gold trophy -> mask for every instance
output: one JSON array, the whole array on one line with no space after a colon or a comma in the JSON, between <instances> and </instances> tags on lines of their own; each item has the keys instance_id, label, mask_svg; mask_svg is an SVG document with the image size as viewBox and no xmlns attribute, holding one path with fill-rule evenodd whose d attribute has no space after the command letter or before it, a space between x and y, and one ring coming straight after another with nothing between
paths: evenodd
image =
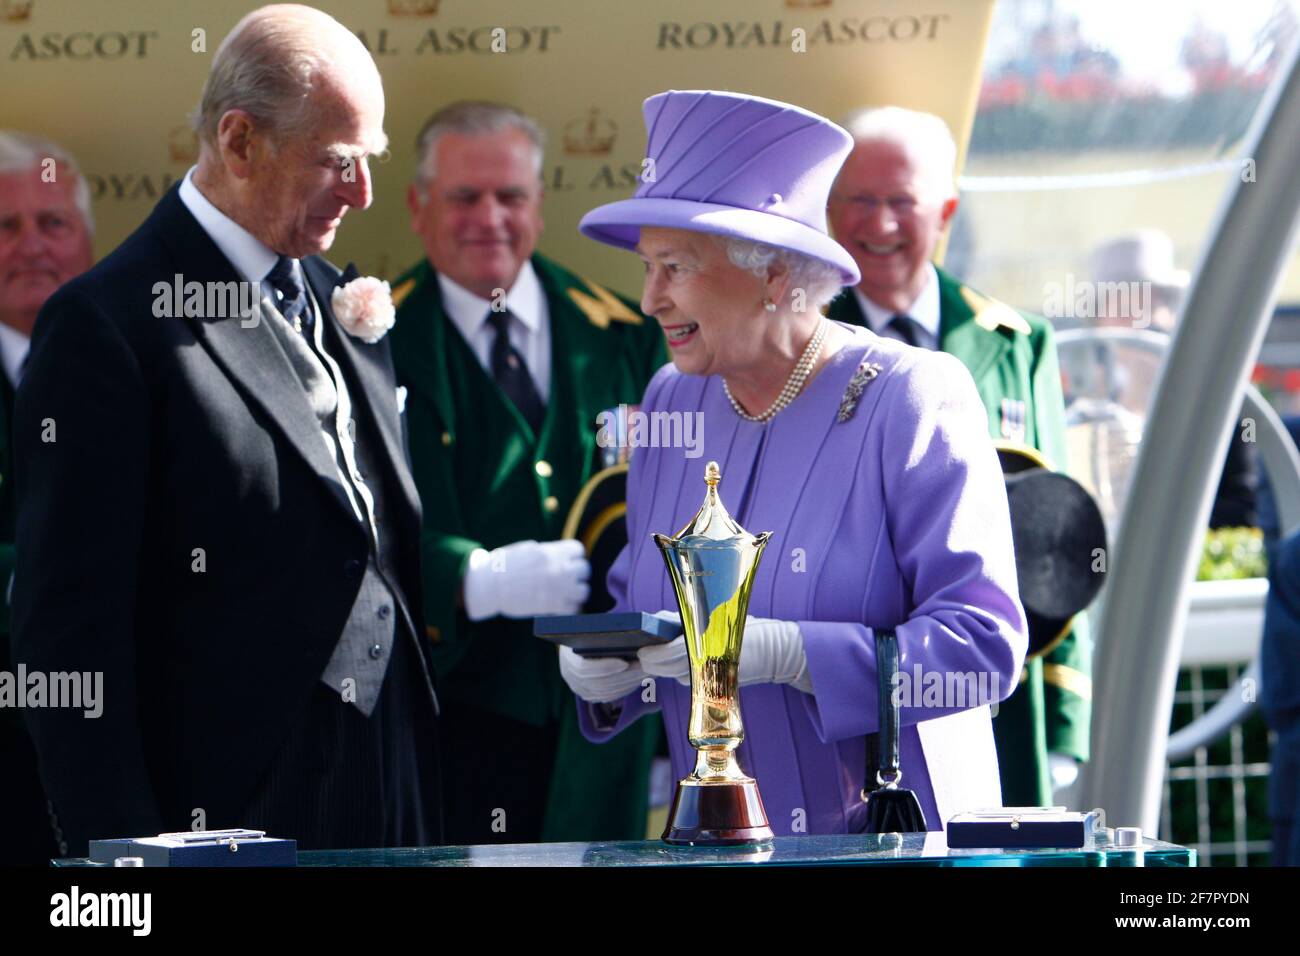
<instances>
[{"instance_id":1,"label":"gold trophy","mask_svg":"<svg viewBox=\"0 0 1300 956\"><path fill-rule=\"evenodd\" d=\"M706 468L706 500L694 519L673 538L656 533L653 537L666 562L680 610L690 666L691 704L688 738L698 754L695 770L678 784L663 839L670 844L703 844L726 845L757 843L773 837L755 780L743 773L734 754L744 737L739 705L738 667L749 599L758 563L771 532L750 535L732 519L717 495L721 475L717 462L709 462Z\"/></svg>"}]
</instances>

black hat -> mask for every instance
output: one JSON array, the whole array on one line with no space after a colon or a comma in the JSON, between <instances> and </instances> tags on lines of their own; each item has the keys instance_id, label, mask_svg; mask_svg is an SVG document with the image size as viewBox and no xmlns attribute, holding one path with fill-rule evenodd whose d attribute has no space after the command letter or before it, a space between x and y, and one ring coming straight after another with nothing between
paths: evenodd
<instances>
[{"instance_id":1,"label":"black hat","mask_svg":"<svg viewBox=\"0 0 1300 956\"><path fill-rule=\"evenodd\" d=\"M1075 615L1088 607L1104 583L1105 565L1096 562L1107 546L1105 526L1098 506L1087 490L1070 476L1051 470L1046 460L1034 448L997 441L997 450L1004 474L1010 512L1020 596L1029 624L1029 657L1044 655L1063 640Z\"/></svg>"}]
</instances>

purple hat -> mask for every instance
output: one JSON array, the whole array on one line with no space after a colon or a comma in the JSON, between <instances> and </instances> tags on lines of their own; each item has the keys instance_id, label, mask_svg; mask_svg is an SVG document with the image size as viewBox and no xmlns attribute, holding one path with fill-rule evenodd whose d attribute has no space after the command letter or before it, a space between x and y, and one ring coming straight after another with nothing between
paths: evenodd
<instances>
[{"instance_id":1,"label":"purple hat","mask_svg":"<svg viewBox=\"0 0 1300 956\"><path fill-rule=\"evenodd\" d=\"M580 222L580 231L589 238L624 249L635 249L642 226L672 227L757 241L801 253L836 266L845 285L856 285L861 273L847 251L827 235L826 206L832 184L854 141L846 131L817 114L795 106L746 94L712 91L669 91L648 98L643 104L649 159L634 197L591 209Z\"/></svg>"}]
</instances>

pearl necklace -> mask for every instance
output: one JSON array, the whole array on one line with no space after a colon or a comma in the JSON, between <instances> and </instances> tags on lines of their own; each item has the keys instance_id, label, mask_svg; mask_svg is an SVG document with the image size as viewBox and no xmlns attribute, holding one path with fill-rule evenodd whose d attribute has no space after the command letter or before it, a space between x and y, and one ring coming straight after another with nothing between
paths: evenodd
<instances>
[{"instance_id":1,"label":"pearl necklace","mask_svg":"<svg viewBox=\"0 0 1300 956\"><path fill-rule=\"evenodd\" d=\"M791 403L800 393L820 352L829 324L823 317L819 322L817 328L776 399L765 411L758 415L750 415L733 396L724 378L723 389L733 408L740 417L748 421L758 423L766 423Z\"/></svg>"}]
</instances>

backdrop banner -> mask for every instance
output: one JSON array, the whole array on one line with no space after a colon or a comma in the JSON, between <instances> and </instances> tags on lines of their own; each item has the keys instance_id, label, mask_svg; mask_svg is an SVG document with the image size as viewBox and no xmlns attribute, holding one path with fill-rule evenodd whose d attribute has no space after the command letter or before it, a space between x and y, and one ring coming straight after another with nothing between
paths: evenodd
<instances>
[{"instance_id":1,"label":"backdrop banner","mask_svg":"<svg viewBox=\"0 0 1300 956\"><path fill-rule=\"evenodd\" d=\"M404 197L415 164L414 137L432 111L461 98L504 101L536 117L547 131L543 251L586 276L633 295L640 292L640 268L635 258L585 239L575 229L584 211L632 193L643 166L642 100L666 89L724 88L789 101L837 120L856 107L890 103L933 111L947 119L963 152L971 127L994 0L609 0L320 0L315 4L355 31L375 57L384 78L391 156L372 165L376 196L370 211L349 213L328 256L340 264L352 259L363 272L391 278L423 254L410 228ZM101 257L142 221L159 197L197 158L197 142L188 124L217 46L239 18L260 4L242 0L0 0L0 126L53 136L76 154L90 182L97 222L96 252Z\"/></svg>"}]
</instances>

